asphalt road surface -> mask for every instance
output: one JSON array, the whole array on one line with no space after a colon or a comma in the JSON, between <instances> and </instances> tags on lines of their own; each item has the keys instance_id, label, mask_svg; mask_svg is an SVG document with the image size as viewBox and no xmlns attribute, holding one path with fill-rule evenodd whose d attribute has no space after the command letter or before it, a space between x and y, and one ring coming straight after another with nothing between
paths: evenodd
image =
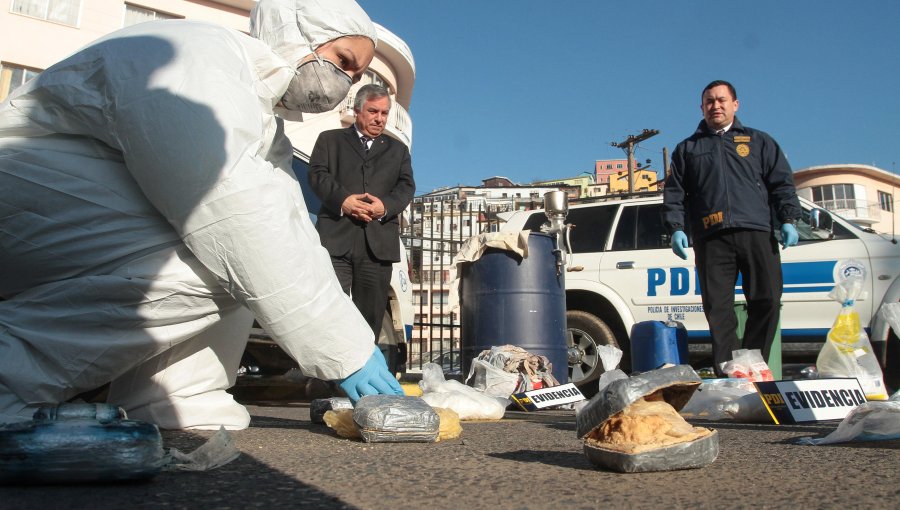
<instances>
[{"instance_id":1,"label":"asphalt road surface","mask_svg":"<svg viewBox=\"0 0 900 510\"><path fill-rule=\"evenodd\" d=\"M780 426L724 422L693 422L719 431L721 452L715 462L702 469L636 474L623 474L594 468L582 453L582 442L576 437L574 412L554 410L529 413L509 410L502 421L464 422L461 438L437 443L366 443L339 438L327 426L310 423L308 403L282 401L247 405L253 418L250 429L231 433L242 455L226 466L206 472L165 472L143 483L0 487L0 509L104 509L143 508L166 509L347 508L370 509L507 509L685 508L696 509L836 508L900 509L900 441L860 442L826 446L800 446L793 442L801 436L821 437L832 431L837 424ZM164 445L189 452L203 444L212 432L163 431Z\"/></svg>"}]
</instances>

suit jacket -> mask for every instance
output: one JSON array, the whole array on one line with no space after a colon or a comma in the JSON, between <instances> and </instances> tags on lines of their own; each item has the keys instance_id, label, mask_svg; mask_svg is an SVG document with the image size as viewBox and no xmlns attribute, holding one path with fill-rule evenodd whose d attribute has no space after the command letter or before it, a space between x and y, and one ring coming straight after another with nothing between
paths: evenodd
<instances>
[{"instance_id":1,"label":"suit jacket","mask_svg":"<svg viewBox=\"0 0 900 510\"><path fill-rule=\"evenodd\" d=\"M368 245L375 257L381 260L395 262L400 260L399 225L399 216L413 198L415 190L410 154L406 145L383 134L374 139L367 154L353 125L347 128L324 131L319 135L310 158L309 177L311 188L322 201L316 225L323 245L332 256L346 255L351 249L357 236L364 235ZM366 223L341 214L341 205L348 196L366 192L379 198L385 204L385 217Z\"/></svg>"}]
</instances>

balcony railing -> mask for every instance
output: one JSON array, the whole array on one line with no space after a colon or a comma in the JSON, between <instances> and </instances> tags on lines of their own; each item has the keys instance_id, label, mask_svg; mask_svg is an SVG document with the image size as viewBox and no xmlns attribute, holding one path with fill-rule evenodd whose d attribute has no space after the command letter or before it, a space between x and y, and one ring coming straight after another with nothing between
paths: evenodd
<instances>
[{"instance_id":1,"label":"balcony railing","mask_svg":"<svg viewBox=\"0 0 900 510\"><path fill-rule=\"evenodd\" d=\"M814 202L818 206L835 213L849 220L870 224L879 222L881 214L878 204L871 204L864 200L852 199L835 199L833 200L825 200Z\"/></svg>"},{"instance_id":2,"label":"balcony railing","mask_svg":"<svg viewBox=\"0 0 900 510\"><path fill-rule=\"evenodd\" d=\"M403 106L392 100L386 127L394 136L411 148L412 140L412 123L411 118L407 111ZM353 118L354 97L348 97L343 103L340 109L342 117L348 116Z\"/></svg>"}]
</instances>

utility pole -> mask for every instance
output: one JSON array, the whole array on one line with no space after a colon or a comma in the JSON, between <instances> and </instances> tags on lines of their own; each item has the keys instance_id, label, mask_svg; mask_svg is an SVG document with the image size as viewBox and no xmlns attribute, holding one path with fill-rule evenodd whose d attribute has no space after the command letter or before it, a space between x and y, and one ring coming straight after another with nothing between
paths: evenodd
<instances>
[{"instance_id":1,"label":"utility pole","mask_svg":"<svg viewBox=\"0 0 900 510\"><path fill-rule=\"evenodd\" d=\"M662 152L663 154L664 180L668 177L670 172L668 151L667 147L663 147L663 151Z\"/></svg>"},{"instance_id":2,"label":"utility pole","mask_svg":"<svg viewBox=\"0 0 900 510\"><path fill-rule=\"evenodd\" d=\"M634 146L638 143L660 133L659 131L654 129L644 129L640 135L629 135L625 141L617 143L615 142L611 142L612 146L621 148L626 151L628 160L629 193L634 193L634 168L635 164L634 159Z\"/></svg>"}]
</instances>

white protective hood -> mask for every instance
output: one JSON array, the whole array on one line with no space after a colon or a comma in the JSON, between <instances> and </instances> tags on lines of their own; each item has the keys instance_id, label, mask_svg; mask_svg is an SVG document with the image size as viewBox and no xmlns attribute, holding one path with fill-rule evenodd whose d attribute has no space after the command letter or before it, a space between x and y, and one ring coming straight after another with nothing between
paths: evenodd
<instances>
[{"instance_id":1,"label":"white protective hood","mask_svg":"<svg viewBox=\"0 0 900 510\"><path fill-rule=\"evenodd\" d=\"M291 167L291 146L272 110L292 78L296 61L321 42L345 35L376 36L366 14L351 0L262 0L254 13L254 31L277 51L258 40L220 26L181 20L143 23L112 33L50 68L17 90L0 107L0 298L0 383L27 402L56 402L95 387L208 328L236 306L246 306L308 376L341 380L363 366L374 350L374 336L348 296L343 293L309 216ZM247 335L234 340L235 349L242 349Z\"/></svg>"},{"instance_id":2,"label":"white protective hood","mask_svg":"<svg viewBox=\"0 0 900 510\"><path fill-rule=\"evenodd\" d=\"M356 35L368 37L377 44L377 36L375 28L368 16L354 0L263 0L256 5L251 14L251 35L263 41L287 62L296 66L299 61L314 51L316 47L338 37Z\"/></svg>"}]
</instances>

